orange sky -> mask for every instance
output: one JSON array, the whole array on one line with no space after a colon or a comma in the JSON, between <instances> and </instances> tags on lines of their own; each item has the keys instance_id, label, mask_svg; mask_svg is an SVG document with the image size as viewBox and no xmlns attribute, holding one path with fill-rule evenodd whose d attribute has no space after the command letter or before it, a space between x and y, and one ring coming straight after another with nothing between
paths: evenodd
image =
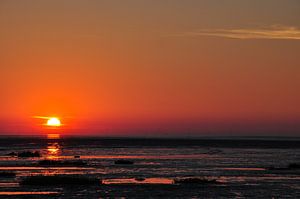
<instances>
[{"instance_id":1,"label":"orange sky","mask_svg":"<svg viewBox=\"0 0 300 199\"><path fill-rule=\"evenodd\" d=\"M152 134L178 136L197 135L299 135L300 123L300 56L300 2L293 0L248 0L244 1L234 0L219 1L215 0L195 1L191 0L153 1L140 1L136 0L122 1L44 0L46 1L30 0L26 1L1 0L0 7L0 130L5 134L37 134L43 130L39 126L42 122L31 117L36 116L57 116L65 121L64 131L73 134L83 133L97 135L131 135L148 136Z\"/></svg>"}]
</instances>

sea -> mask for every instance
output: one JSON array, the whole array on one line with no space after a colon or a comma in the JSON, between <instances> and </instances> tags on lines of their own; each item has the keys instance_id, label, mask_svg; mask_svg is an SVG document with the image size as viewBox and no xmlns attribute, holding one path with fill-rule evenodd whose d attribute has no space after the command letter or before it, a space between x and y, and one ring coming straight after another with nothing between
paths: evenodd
<instances>
[{"instance_id":1,"label":"sea","mask_svg":"<svg viewBox=\"0 0 300 199\"><path fill-rule=\"evenodd\" d=\"M0 138L0 198L114 198L271 198L300 198L300 170L299 166L300 162L300 138L266 137L233 137L211 138L124 138L76 137L53 137L48 138L40 137L4 137ZM66 183L61 181L45 185L43 180L40 184L23 184L24 180L37 176L73 176L75 180L84 177L99 179L99 183L87 184ZM18 157L23 151L38 152L41 157ZM44 165L40 163L45 160L60 161L59 165ZM202 179L203 181L190 182L186 179ZM177 180L185 179L180 184ZM6 177L5 173L13 173Z\"/></svg>"}]
</instances>

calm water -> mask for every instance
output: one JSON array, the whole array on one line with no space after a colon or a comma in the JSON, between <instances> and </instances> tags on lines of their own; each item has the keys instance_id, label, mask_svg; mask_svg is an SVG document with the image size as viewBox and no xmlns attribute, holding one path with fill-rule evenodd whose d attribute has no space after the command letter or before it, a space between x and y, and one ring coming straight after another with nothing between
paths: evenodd
<instances>
[{"instance_id":1,"label":"calm water","mask_svg":"<svg viewBox=\"0 0 300 199\"><path fill-rule=\"evenodd\" d=\"M193 140L165 139L104 139L96 138L92 139L82 138L50 139L32 138L0 138L0 171L16 171L16 177L0 177L0 197L21 198L113 198L117 197L134 198L300 198L300 170L269 170L265 168L272 166L285 167L291 163L300 163L300 141L296 139L285 140L247 139L248 140L238 139L233 140L227 139L220 140L212 139ZM83 186L26 186L18 184L22 179L33 175L57 175L55 174L80 175L102 178L104 184ZM37 165L38 160L49 159L74 159L75 154L89 164L82 167L42 167ZM219 184L196 185L183 185L173 184L173 178L204 177L217 180ZM40 151L43 157L38 158L21 158L6 156L11 152L20 152L25 150ZM129 159L134 161L134 165L115 165L114 161L118 159ZM138 181L134 178L146 178L142 181Z\"/></svg>"}]
</instances>

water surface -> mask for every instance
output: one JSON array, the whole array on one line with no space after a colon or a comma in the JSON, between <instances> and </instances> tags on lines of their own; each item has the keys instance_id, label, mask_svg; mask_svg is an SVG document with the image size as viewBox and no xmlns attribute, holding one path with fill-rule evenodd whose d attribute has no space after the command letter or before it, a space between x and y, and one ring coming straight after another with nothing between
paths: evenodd
<instances>
[{"instance_id":1,"label":"water surface","mask_svg":"<svg viewBox=\"0 0 300 199\"><path fill-rule=\"evenodd\" d=\"M12 193L18 197L18 195L36 195L40 198L72 198L76 197L89 198L114 197L137 198L157 197L176 198L300 198L300 170L268 170L269 166L284 167L291 163L299 163L300 157L300 140L284 140L250 139L246 140L238 139L203 139L199 140L175 139L127 139L75 138L53 139L31 138L0 138L0 172L7 171L17 172L15 177L0 177L0 197ZM103 180L103 184L83 186L68 186L58 185L53 187L41 186L25 186L18 183L27 176L42 175L63 175L81 175L99 178ZM201 177L218 180L219 184L201 185L180 185L172 183L174 178ZM84 166L51 166L46 167L38 165L38 161L43 159L58 160L83 160L88 164ZM20 158L7 155L11 152L20 152L25 150L40 151L43 156L38 158ZM117 165L113 163L118 159L134 161L134 165Z\"/></svg>"}]
</instances>

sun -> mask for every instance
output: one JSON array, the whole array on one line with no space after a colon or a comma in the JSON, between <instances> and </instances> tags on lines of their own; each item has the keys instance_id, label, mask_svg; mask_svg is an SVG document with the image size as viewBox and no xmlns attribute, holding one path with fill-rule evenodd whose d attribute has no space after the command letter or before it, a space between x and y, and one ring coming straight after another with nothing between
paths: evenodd
<instances>
[{"instance_id":1,"label":"sun","mask_svg":"<svg viewBox=\"0 0 300 199\"><path fill-rule=\"evenodd\" d=\"M53 117L52 117L48 119L46 125L48 126L57 127L61 126L61 122L59 118Z\"/></svg>"}]
</instances>

